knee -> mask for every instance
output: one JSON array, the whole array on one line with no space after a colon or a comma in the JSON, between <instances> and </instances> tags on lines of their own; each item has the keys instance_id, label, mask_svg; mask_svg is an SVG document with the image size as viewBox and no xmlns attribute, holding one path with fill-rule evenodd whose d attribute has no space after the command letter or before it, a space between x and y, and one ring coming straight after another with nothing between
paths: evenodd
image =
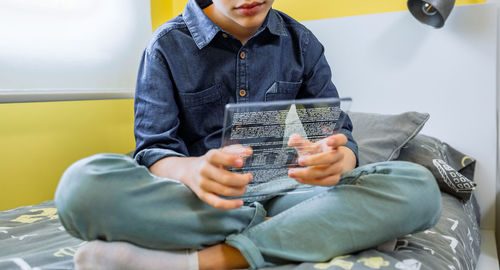
<instances>
[{"instance_id":1,"label":"knee","mask_svg":"<svg viewBox=\"0 0 500 270\"><path fill-rule=\"evenodd\" d=\"M420 193L415 196L413 204L415 209L422 211L422 221L428 220L424 222L419 230L423 230L427 229L436 225L439 220L441 216L442 210L442 198L440 190L438 186L435 178L429 170L424 169L428 171L427 177L422 181L422 187Z\"/></svg>"},{"instance_id":2,"label":"knee","mask_svg":"<svg viewBox=\"0 0 500 270\"><path fill-rule=\"evenodd\" d=\"M68 232L74 236L87 240L80 227L86 227L85 220L89 218L94 210L99 208L99 206L105 205L113 200L113 189L106 188L104 181L120 168L134 166L134 160L125 156L114 154L98 154L93 156L85 158L74 163L64 172L59 182L55 193L54 200L61 222Z\"/></svg>"},{"instance_id":3,"label":"knee","mask_svg":"<svg viewBox=\"0 0 500 270\"><path fill-rule=\"evenodd\" d=\"M441 195L440 191L434 176L427 168L418 164L406 162L398 162L401 169L402 181L405 187L404 189L407 200L407 211L410 219L413 220L416 226L415 231L421 231L433 227L438 221L441 215L442 206Z\"/></svg>"}]
</instances>

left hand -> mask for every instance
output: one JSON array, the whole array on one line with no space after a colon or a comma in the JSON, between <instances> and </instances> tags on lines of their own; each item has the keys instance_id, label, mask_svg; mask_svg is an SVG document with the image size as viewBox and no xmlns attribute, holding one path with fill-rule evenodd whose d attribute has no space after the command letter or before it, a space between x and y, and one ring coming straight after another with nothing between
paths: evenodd
<instances>
[{"instance_id":1,"label":"left hand","mask_svg":"<svg viewBox=\"0 0 500 270\"><path fill-rule=\"evenodd\" d=\"M288 175L292 178L301 183L322 186L331 186L336 185L339 181L342 173L346 172L355 168L356 158L353 152L345 146L348 140L344 134L336 134L314 143L296 134L289 138L288 145L296 148L299 156L298 163L302 168L294 168L289 170Z\"/></svg>"}]
</instances>

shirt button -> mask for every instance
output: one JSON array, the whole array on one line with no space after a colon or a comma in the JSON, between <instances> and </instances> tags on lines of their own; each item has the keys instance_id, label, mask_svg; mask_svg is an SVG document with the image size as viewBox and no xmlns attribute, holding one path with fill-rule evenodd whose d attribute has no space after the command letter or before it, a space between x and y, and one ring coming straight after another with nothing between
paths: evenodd
<instances>
[{"instance_id":1,"label":"shirt button","mask_svg":"<svg viewBox=\"0 0 500 270\"><path fill-rule=\"evenodd\" d=\"M240 54L240 58L243 59L245 59L246 55L246 54L243 50Z\"/></svg>"},{"instance_id":2,"label":"shirt button","mask_svg":"<svg viewBox=\"0 0 500 270\"><path fill-rule=\"evenodd\" d=\"M245 97L247 93L246 90L242 89L239 91L239 95L242 97Z\"/></svg>"},{"instance_id":3,"label":"shirt button","mask_svg":"<svg viewBox=\"0 0 500 270\"><path fill-rule=\"evenodd\" d=\"M228 38L228 35L226 33L222 33L222 37L224 38Z\"/></svg>"}]
</instances>

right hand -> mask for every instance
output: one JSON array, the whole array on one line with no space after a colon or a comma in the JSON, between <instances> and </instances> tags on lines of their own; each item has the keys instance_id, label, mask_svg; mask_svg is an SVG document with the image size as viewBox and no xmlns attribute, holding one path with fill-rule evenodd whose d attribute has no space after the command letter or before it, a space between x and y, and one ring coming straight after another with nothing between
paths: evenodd
<instances>
[{"instance_id":1,"label":"right hand","mask_svg":"<svg viewBox=\"0 0 500 270\"><path fill-rule=\"evenodd\" d=\"M243 195L246 190L246 186L252 179L251 173L242 174L231 172L226 169L231 167L238 168L242 167L246 158L252 154L252 149L249 147L244 147L240 145L234 145L220 149L213 149L209 151L204 155L191 160L191 174L186 179L186 185L202 200L215 208L224 209L232 209L241 207L244 201L240 199L223 199L219 195L230 197Z\"/></svg>"}]
</instances>

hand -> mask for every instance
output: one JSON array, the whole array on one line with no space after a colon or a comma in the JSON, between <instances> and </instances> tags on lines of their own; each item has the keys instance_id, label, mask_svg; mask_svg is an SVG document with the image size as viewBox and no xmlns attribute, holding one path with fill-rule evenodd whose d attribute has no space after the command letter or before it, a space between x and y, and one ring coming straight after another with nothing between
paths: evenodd
<instances>
[{"instance_id":1,"label":"hand","mask_svg":"<svg viewBox=\"0 0 500 270\"><path fill-rule=\"evenodd\" d=\"M288 175L292 178L301 183L322 186L331 186L335 185L339 182L341 174L353 169L356 163L356 158L353 152L344 145L347 143L347 137L343 134L336 134L314 143L296 134L289 138L288 145L296 148L299 157L298 164L304 168L294 168L289 170Z\"/></svg>"},{"instance_id":2,"label":"hand","mask_svg":"<svg viewBox=\"0 0 500 270\"><path fill-rule=\"evenodd\" d=\"M225 169L230 167L241 168L246 158L252 154L252 149L248 147L244 147L240 145L234 145L220 149L215 149L208 151L205 155L191 160L191 164L190 175L186 177L187 181L185 183L188 187L192 189L199 198L214 207L222 209L234 209L242 206L244 202L240 199L222 199L219 195L230 197L235 196L240 196L244 194L246 190L246 186L252 179L251 173L241 174L231 172Z\"/></svg>"}]
</instances>

